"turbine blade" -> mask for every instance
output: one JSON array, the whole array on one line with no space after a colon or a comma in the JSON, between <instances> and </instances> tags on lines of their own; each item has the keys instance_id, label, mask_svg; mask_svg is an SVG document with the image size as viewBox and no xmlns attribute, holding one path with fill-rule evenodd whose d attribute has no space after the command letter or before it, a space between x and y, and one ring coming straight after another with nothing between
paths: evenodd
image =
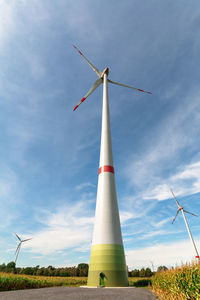
<instances>
[{"instance_id":1,"label":"turbine blade","mask_svg":"<svg viewBox=\"0 0 200 300\"><path fill-rule=\"evenodd\" d=\"M29 238L27 239L21 241L24 242L25 242L32 239L33 238Z\"/></svg>"},{"instance_id":2,"label":"turbine blade","mask_svg":"<svg viewBox=\"0 0 200 300\"><path fill-rule=\"evenodd\" d=\"M73 111L75 111L79 106L82 102L84 102L89 95L102 83L102 78L97 79L96 81L88 92L81 100L74 108Z\"/></svg>"},{"instance_id":3,"label":"turbine blade","mask_svg":"<svg viewBox=\"0 0 200 300\"><path fill-rule=\"evenodd\" d=\"M101 76L101 72L94 66L92 64L83 54L74 44L73 46L78 52L87 62L93 70L95 73L96 71L96 73L100 78Z\"/></svg>"},{"instance_id":4,"label":"turbine blade","mask_svg":"<svg viewBox=\"0 0 200 300\"><path fill-rule=\"evenodd\" d=\"M179 208L181 207L177 199L176 198L176 197L172 189L170 189L173 196Z\"/></svg>"},{"instance_id":5,"label":"turbine blade","mask_svg":"<svg viewBox=\"0 0 200 300\"><path fill-rule=\"evenodd\" d=\"M16 237L18 238L20 242L22 241L20 237L15 233Z\"/></svg>"},{"instance_id":6,"label":"turbine blade","mask_svg":"<svg viewBox=\"0 0 200 300\"><path fill-rule=\"evenodd\" d=\"M110 83L125 87L140 91L140 92L144 92L150 94L151 94L153 93L140 89L130 86L116 82L108 79L108 83L109 81Z\"/></svg>"},{"instance_id":7,"label":"turbine blade","mask_svg":"<svg viewBox=\"0 0 200 300\"><path fill-rule=\"evenodd\" d=\"M173 224L177 216L180 211L180 209L178 209L174 219L173 218L172 224Z\"/></svg>"},{"instance_id":8,"label":"turbine blade","mask_svg":"<svg viewBox=\"0 0 200 300\"><path fill-rule=\"evenodd\" d=\"M197 215L187 211L183 209L183 211L194 216L199 217Z\"/></svg>"}]
</instances>

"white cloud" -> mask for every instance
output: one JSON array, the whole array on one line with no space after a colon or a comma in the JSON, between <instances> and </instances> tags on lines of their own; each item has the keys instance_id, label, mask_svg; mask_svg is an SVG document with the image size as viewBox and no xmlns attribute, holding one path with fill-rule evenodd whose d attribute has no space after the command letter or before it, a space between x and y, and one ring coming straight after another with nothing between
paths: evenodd
<instances>
[{"instance_id":1,"label":"white cloud","mask_svg":"<svg viewBox=\"0 0 200 300\"><path fill-rule=\"evenodd\" d=\"M2 51L3 50L6 43L14 31L15 29L15 24L14 9L15 5L10 4L9 1L3 0L1 0L0 3L0 51Z\"/></svg>"},{"instance_id":2,"label":"white cloud","mask_svg":"<svg viewBox=\"0 0 200 300\"><path fill-rule=\"evenodd\" d=\"M92 237L93 221L93 217L86 217L88 214L88 210L84 202L79 202L79 203L57 209L57 212L53 213L48 211L44 212L40 215L41 221L45 226L44 228L38 231L33 234L33 239L28 242L30 243L24 244L24 248L29 248L31 252L45 255L46 254L59 253L57 252L71 248L82 248L86 246L84 245L90 241Z\"/></svg>"},{"instance_id":3,"label":"white cloud","mask_svg":"<svg viewBox=\"0 0 200 300\"><path fill-rule=\"evenodd\" d=\"M162 226L164 225L170 221L172 219L170 218L166 218L158 222L151 222L151 225L156 228L164 227Z\"/></svg>"},{"instance_id":4,"label":"white cloud","mask_svg":"<svg viewBox=\"0 0 200 300\"><path fill-rule=\"evenodd\" d=\"M134 213L127 211L121 211L120 214L120 220L121 224L127 223L125 222L132 219L133 219L137 217Z\"/></svg>"},{"instance_id":5,"label":"white cloud","mask_svg":"<svg viewBox=\"0 0 200 300\"><path fill-rule=\"evenodd\" d=\"M150 231L147 233L142 235L137 239L141 240L145 240L159 235L164 235L168 233L172 233L171 232L167 232L164 230L159 230L155 231Z\"/></svg>"},{"instance_id":6,"label":"white cloud","mask_svg":"<svg viewBox=\"0 0 200 300\"><path fill-rule=\"evenodd\" d=\"M148 185L152 187L156 185L158 190L161 189L161 198L166 196L166 190L167 188L164 181L159 188L158 183L166 176L165 174L167 170L177 172L177 165L180 165L180 158L182 158L181 151L187 150L191 152L198 150L199 130L200 111L199 110L199 100L200 92L198 91L193 92L187 95L183 98L181 103L177 103L172 112L166 113L162 120L157 123L156 128L152 128L147 139L144 139L145 148L139 156L132 155L132 157L126 160L130 163L124 167L124 175L128 176L130 184L142 188ZM194 168L192 172L194 175Z\"/></svg>"},{"instance_id":7,"label":"white cloud","mask_svg":"<svg viewBox=\"0 0 200 300\"><path fill-rule=\"evenodd\" d=\"M97 187L95 185L89 182L86 182L82 183L76 186L75 188L76 190L80 190L90 187L88 188L93 187Z\"/></svg>"},{"instance_id":8,"label":"white cloud","mask_svg":"<svg viewBox=\"0 0 200 300\"><path fill-rule=\"evenodd\" d=\"M161 265L164 265L168 267L179 265L183 263L190 262L195 259L195 253L190 241L184 240L185 241L176 242L168 244L163 244L155 245L134 250L127 250L126 253L127 257L126 258L129 268L140 268L144 267L151 266L151 260L156 268ZM200 248L200 244L198 240L197 247Z\"/></svg>"},{"instance_id":9,"label":"white cloud","mask_svg":"<svg viewBox=\"0 0 200 300\"><path fill-rule=\"evenodd\" d=\"M165 180L168 184L164 183L160 184L156 186L151 190L148 191L143 194L143 199L147 200L150 199L157 199L158 201L167 199L172 198L171 191L170 193L170 188L172 188L177 196L184 196L192 194L199 193L200 191L200 161L197 161L197 162L180 167L182 168L179 171Z\"/></svg>"},{"instance_id":10,"label":"white cloud","mask_svg":"<svg viewBox=\"0 0 200 300\"><path fill-rule=\"evenodd\" d=\"M17 218L19 213L17 209L16 208L16 204L19 204L23 189L23 185L20 185L19 179L16 173L12 170L5 166L1 165L0 176L0 229L8 227L12 222L13 220Z\"/></svg>"}]
</instances>

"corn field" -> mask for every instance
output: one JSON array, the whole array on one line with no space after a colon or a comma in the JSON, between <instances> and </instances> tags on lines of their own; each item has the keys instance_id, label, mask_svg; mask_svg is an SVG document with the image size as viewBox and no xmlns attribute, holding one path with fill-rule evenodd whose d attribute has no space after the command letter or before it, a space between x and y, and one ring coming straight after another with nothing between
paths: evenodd
<instances>
[{"instance_id":1,"label":"corn field","mask_svg":"<svg viewBox=\"0 0 200 300\"><path fill-rule=\"evenodd\" d=\"M200 300L200 264L194 264L189 265L189 264L169 270L158 273L152 277L152 287L153 291L160 299L173 300L177 299L178 300Z\"/></svg>"}]
</instances>

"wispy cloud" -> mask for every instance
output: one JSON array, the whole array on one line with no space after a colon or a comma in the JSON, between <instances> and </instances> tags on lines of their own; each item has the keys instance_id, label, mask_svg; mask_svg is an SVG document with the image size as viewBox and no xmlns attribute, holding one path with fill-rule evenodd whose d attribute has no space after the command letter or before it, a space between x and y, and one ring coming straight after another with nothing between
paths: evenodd
<instances>
[{"instance_id":1,"label":"wispy cloud","mask_svg":"<svg viewBox=\"0 0 200 300\"><path fill-rule=\"evenodd\" d=\"M170 188L172 188L177 196L184 196L193 194L198 193L200 192L200 161L198 161L198 162L183 166L181 168L179 171L165 180L168 184L164 183L156 186L151 190L148 191L143 194L143 199L147 200L150 199L163 200L167 199L172 198L171 191L170 193Z\"/></svg>"},{"instance_id":2,"label":"wispy cloud","mask_svg":"<svg viewBox=\"0 0 200 300\"><path fill-rule=\"evenodd\" d=\"M16 173L15 172L4 165L1 165L0 178L0 229L2 230L9 227L12 224L13 220L17 219L19 214L19 209L18 211L17 206L21 204L20 203L21 197L23 193L23 185L20 184L19 179Z\"/></svg>"},{"instance_id":3,"label":"wispy cloud","mask_svg":"<svg viewBox=\"0 0 200 300\"><path fill-rule=\"evenodd\" d=\"M198 104L199 94L197 90L196 93L191 92L174 108L173 112L168 112L165 116L159 123L147 140L144 139L145 147L146 150L139 155L134 155L127 161L132 161L132 163L125 167L124 175L128 176L130 184L140 190L146 189L146 193L142 194L145 199L151 199L155 198L159 200L163 200L170 197L169 189L170 187L178 189L178 194L195 193L199 192L199 158L197 152L197 142L199 139L198 126L200 117L200 113ZM181 159L184 151L191 154L190 159L186 158L185 162Z\"/></svg>"},{"instance_id":4,"label":"wispy cloud","mask_svg":"<svg viewBox=\"0 0 200 300\"><path fill-rule=\"evenodd\" d=\"M5 0L1 0L3 1L0 1L0 51L1 53L4 49L6 44L11 37L12 34L15 30L15 18L14 13L15 7Z\"/></svg>"},{"instance_id":5,"label":"wispy cloud","mask_svg":"<svg viewBox=\"0 0 200 300\"><path fill-rule=\"evenodd\" d=\"M156 228L161 228L162 227L172 219L170 218L166 218L158 222L153 222L155 221L151 222L151 224L152 226Z\"/></svg>"},{"instance_id":6,"label":"wispy cloud","mask_svg":"<svg viewBox=\"0 0 200 300\"><path fill-rule=\"evenodd\" d=\"M79 191L80 190L87 188L91 188L92 186L92 188L97 187L95 185L90 182L85 182L83 183L82 183L76 186L75 189Z\"/></svg>"},{"instance_id":7,"label":"wispy cloud","mask_svg":"<svg viewBox=\"0 0 200 300\"><path fill-rule=\"evenodd\" d=\"M151 267L151 260L156 268L162 265L169 267L182 264L195 259L195 254L193 248L189 240L183 240L183 241L164 244L160 244L154 245L150 247L145 247L135 250L130 250L126 251L127 257L126 257L128 265L132 268ZM199 241L196 247L200 247Z\"/></svg>"},{"instance_id":8,"label":"wispy cloud","mask_svg":"<svg viewBox=\"0 0 200 300\"><path fill-rule=\"evenodd\" d=\"M86 217L88 214L88 208L84 202L80 202L73 205L71 204L64 207L60 208L55 212L45 211L41 214L39 218L43 224L43 228L37 232L33 233L33 239L23 247L25 248L29 248L31 252L45 255L48 254L57 253L57 252L65 249L83 247L87 242L91 240L92 236L93 221L93 217L90 216Z\"/></svg>"}]
</instances>

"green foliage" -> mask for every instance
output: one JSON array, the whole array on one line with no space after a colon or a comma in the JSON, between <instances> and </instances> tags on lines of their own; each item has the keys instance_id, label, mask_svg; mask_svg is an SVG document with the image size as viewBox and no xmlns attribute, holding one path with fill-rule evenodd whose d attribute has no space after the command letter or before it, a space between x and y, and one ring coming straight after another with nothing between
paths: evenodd
<instances>
[{"instance_id":1,"label":"green foliage","mask_svg":"<svg viewBox=\"0 0 200 300\"><path fill-rule=\"evenodd\" d=\"M77 266L61 268L55 268L52 266L48 266L47 268L43 267L39 268L41 267L38 264L36 267L16 268L14 262L10 262L6 265L4 264L0 265L0 272L12 273L17 274L33 275L44 276L53 276L70 277L74 276L87 277L88 275L88 268L89 268L88 264L82 263Z\"/></svg>"},{"instance_id":2,"label":"green foliage","mask_svg":"<svg viewBox=\"0 0 200 300\"><path fill-rule=\"evenodd\" d=\"M131 276L134 277L139 277L139 270L135 269L133 271L132 269Z\"/></svg>"},{"instance_id":3,"label":"green foliage","mask_svg":"<svg viewBox=\"0 0 200 300\"><path fill-rule=\"evenodd\" d=\"M6 272L11 273L16 273L16 267L15 262L9 262L6 267L5 270Z\"/></svg>"},{"instance_id":4,"label":"green foliage","mask_svg":"<svg viewBox=\"0 0 200 300\"><path fill-rule=\"evenodd\" d=\"M168 270L169 269L165 266L160 266L157 268L157 272L160 272Z\"/></svg>"},{"instance_id":5,"label":"green foliage","mask_svg":"<svg viewBox=\"0 0 200 300\"><path fill-rule=\"evenodd\" d=\"M152 276L152 272L150 268L146 268L145 273L145 277L151 277Z\"/></svg>"},{"instance_id":6,"label":"green foliage","mask_svg":"<svg viewBox=\"0 0 200 300\"><path fill-rule=\"evenodd\" d=\"M151 286L151 279L150 279L146 277L141 279L141 277L130 277L128 278L129 282L129 286L142 287Z\"/></svg>"},{"instance_id":7,"label":"green foliage","mask_svg":"<svg viewBox=\"0 0 200 300\"><path fill-rule=\"evenodd\" d=\"M89 265L84 263L82 263L78 265L78 276L80 276L87 277L88 275L88 273Z\"/></svg>"},{"instance_id":8,"label":"green foliage","mask_svg":"<svg viewBox=\"0 0 200 300\"><path fill-rule=\"evenodd\" d=\"M6 267L6 264L4 263L0 265L0 272L1 272L5 271Z\"/></svg>"},{"instance_id":9,"label":"green foliage","mask_svg":"<svg viewBox=\"0 0 200 300\"><path fill-rule=\"evenodd\" d=\"M6 267L6 268L10 269L11 268L15 269L15 262L9 262Z\"/></svg>"},{"instance_id":10,"label":"green foliage","mask_svg":"<svg viewBox=\"0 0 200 300\"><path fill-rule=\"evenodd\" d=\"M139 272L139 276L141 277L145 277L145 269L143 267Z\"/></svg>"},{"instance_id":11,"label":"green foliage","mask_svg":"<svg viewBox=\"0 0 200 300\"><path fill-rule=\"evenodd\" d=\"M152 286L155 293L162 299L178 299L176 300L182 299L186 300L187 299L200 299L200 264L193 264L191 265L187 265L173 269L157 273L156 275L152 277Z\"/></svg>"},{"instance_id":12,"label":"green foliage","mask_svg":"<svg viewBox=\"0 0 200 300\"><path fill-rule=\"evenodd\" d=\"M129 272L129 277L151 277L153 274L150 268L142 268L141 270L137 269L135 269Z\"/></svg>"},{"instance_id":13,"label":"green foliage","mask_svg":"<svg viewBox=\"0 0 200 300\"><path fill-rule=\"evenodd\" d=\"M141 279L133 283L133 286L138 287L144 287L152 285L151 284L151 280L149 279Z\"/></svg>"}]
</instances>

